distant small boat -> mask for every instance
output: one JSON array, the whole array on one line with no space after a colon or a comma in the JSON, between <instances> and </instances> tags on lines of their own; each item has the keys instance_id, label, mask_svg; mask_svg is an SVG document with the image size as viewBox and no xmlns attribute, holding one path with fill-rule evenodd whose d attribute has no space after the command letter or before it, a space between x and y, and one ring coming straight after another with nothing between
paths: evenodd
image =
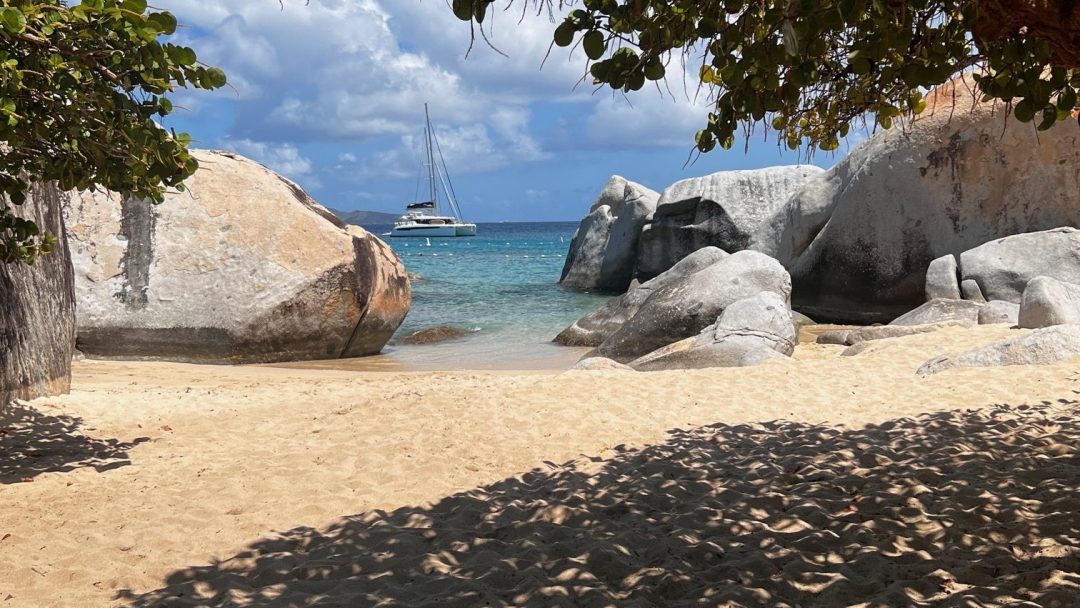
<instances>
[{"instance_id":1,"label":"distant small boat","mask_svg":"<svg viewBox=\"0 0 1080 608\"><path fill-rule=\"evenodd\" d=\"M406 206L406 213L395 223L391 233L391 237L449 237L476 236L476 224L464 222L461 218L461 214L436 136L432 128L427 104L425 104L425 163L427 172L430 200L412 203ZM439 196L440 186L445 199L445 203L451 215L440 215L440 201Z\"/></svg>"}]
</instances>

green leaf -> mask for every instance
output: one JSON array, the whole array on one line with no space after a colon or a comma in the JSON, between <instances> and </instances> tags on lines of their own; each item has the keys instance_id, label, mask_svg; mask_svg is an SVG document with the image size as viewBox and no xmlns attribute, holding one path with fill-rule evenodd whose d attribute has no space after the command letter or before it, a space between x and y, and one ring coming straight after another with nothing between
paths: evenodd
<instances>
[{"instance_id":1,"label":"green leaf","mask_svg":"<svg viewBox=\"0 0 1080 608\"><path fill-rule=\"evenodd\" d=\"M1015 104L1013 109L1016 119L1025 123L1030 122L1033 120L1035 113L1035 108L1034 104L1030 98L1026 98Z\"/></svg>"},{"instance_id":2,"label":"green leaf","mask_svg":"<svg viewBox=\"0 0 1080 608\"><path fill-rule=\"evenodd\" d=\"M19 9L11 7L5 7L0 10L0 21L2 21L4 29L12 33L22 33L26 28L27 21L25 16Z\"/></svg>"},{"instance_id":3,"label":"green leaf","mask_svg":"<svg viewBox=\"0 0 1080 608\"><path fill-rule=\"evenodd\" d=\"M716 146L716 141L712 133L706 130L701 130L696 133L695 140L696 146L699 151L703 153L710 152Z\"/></svg>"},{"instance_id":4,"label":"green leaf","mask_svg":"<svg viewBox=\"0 0 1080 608\"><path fill-rule=\"evenodd\" d=\"M701 66L699 73L699 77L702 83L709 84L717 82L717 75L713 67L708 65Z\"/></svg>"},{"instance_id":5,"label":"green leaf","mask_svg":"<svg viewBox=\"0 0 1080 608\"><path fill-rule=\"evenodd\" d=\"M167 54L171 60L181 66L193 66L197 61L197 57L195 53L191 48L172 45L167 46Z\"/></svg>"},{"instance_id":6,"label":"green leaf","mask_svg":"<svg viewBox=\"0 0 1080 608\"><path fill-rule=\"evenodd\" d=\"M562 47L566 47L572 44L574 35L576 30L573 24L568 21L564 21L555 29L554 36L554 41L557 46Z\"/></svg>"},{"instance_id":7,"label":"green leaf","mask_svg":"<svg viewBox=\"0 0 1080 608\"><path fill-rule=\"evenodd\" d=\"M662 61L657 57L652 57L644 68L644 75L648 80L655 81L663 79L666 73L666 69Z\"/></svg>"},{"instance_id":8,"label":"green leaf","mask_svg":"<svg viewBox=\"0 0 1080 608\"><path fill-rule=\"evenodd\" d=\"M585 34L582 40L582 47L585 53L590 60L596 60L603 56L606 46L603 33L596 30L591 30Z\"/></svg>"},{"instance_id":9,"label":"green leaf","mask_svg":"<svg viewBox=\"0 0 1080 608\"><path fill-rule=\"evenodd\" d=\"M227 84L227 78L225 73L220 68L212 67L206 70L207 76L212 88L221 88Z\"/></svg>"},{"instance_id":10,"label":"green leaf","mask_svg":"<svg viewBox=\"0 0 1080 608\"><path fill-rule=\"evenodd\" d=\"M147 7L147 0L123 0L121 7L124 11L125 10L140 14L144 13Z\"/></svg>"},{"instance_id":11,"label":"green leaf","mask_svg":"<svg viewBox=\"0 0 1080 608\"><path fill-rule=\"evenodd\" d=\"M1051 105L1044 108L1042 115L1042 119L1040 123L1037 127L1038 130L1043 131L1047 130L1053 127L1058 120L1059 115L1056 106Z\"/></svg>"},{"instance_id":12,"label":"green leaf","mask_svg":"<svg viewBox=\"0 0 1080 608\"><path fill-rule=\"evenodd\" d=\"M175 33L177 26L177 20L170 12L158 12L156 13L151 13L148 18L148 22L156 27L160 33L167 36Z\"/></svg>"},{"instance_id":13,"label":"green leaf","mask_svg":"<svg viewBox=\"0 0 1080 608\"><path fill-rule=\"evenodd\" d=\"M460 20L465 21L470 21L473 16L473 4L472 0L453 0L452 5L453 14Z\"/></svg>"},{"instance_id":14,"label":"green leaf","mask_svg":"<svg viewBox=\"0 0 1080 608\"><path fill-rule=\"evenodd\" d=\"M1071 87L1066 87L1059 96L1057 102L1057 107L1062 110L1069 111L1076 109L1078 98L1076 90Z\"/></svg>"}]
</instances>

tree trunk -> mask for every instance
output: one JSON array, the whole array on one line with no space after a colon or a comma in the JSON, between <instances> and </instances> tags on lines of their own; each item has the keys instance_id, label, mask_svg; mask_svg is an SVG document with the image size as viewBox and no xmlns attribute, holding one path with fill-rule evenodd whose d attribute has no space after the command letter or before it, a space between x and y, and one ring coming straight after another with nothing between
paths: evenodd
<instances>
[{"instance_id":1,"label":"tree trunk","mask_svg":"<svg viewBox=\"0 0 1080 608\"><path fill-rule=\"evenodd\" d=\"M1052 64L1069 68L1080 67L1080 0L975 0L978 10L978 14L974 29L975 39L981 43L1016 37L1046 40L1053 50Z\"/></svg>"},{"instance_id":2,"label":"tree trunk","mask_svg":"<svg viewBox=\"0 0 1080 608\"><path fill-rule=\"evenodd\" d=\"M36 222L41 229L55 234L60 241L53 253L38 258L32 266L0 263L0 410L13 399L27 399L64 393L70 389L71 363L75 342L75 309L73 268L64 230L59 191L54 184L35 184L24 205L14 207L15 214Z\"/></svg>"}]
</instances>

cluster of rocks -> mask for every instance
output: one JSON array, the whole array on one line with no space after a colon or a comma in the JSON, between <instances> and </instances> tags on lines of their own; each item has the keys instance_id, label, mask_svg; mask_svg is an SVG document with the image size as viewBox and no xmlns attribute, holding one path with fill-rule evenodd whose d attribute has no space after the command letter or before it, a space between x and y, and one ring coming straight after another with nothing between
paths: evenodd
<instances>
[{"instance_id":1,"label":"cluster of rocks","mask_svg":"<svg viewBox=\"0 0 1080 608\"><path fill-rule=\"evenodd\" d=\"M563 344L596 347L590 358L581 365L594 370L599 363L589 360L593 357L611 361L600 365L624 364L635 370L684 369L706 367L751 365L773 358L791 356L796 342L796 330L790 307L791 284L789 275L776 260L758 252L746 250L730 254L714 247L706 247L692 253L665 272L611 301L565 330L555 340Z\"/></svg>"},{"instance_id":2,"label":"cluster of rocks","mask_svg":"<svg viewBox=\"0 0 1080 608\"><path fill-rule=\"evenodd\" d=\"M747 333L769 332L768 340L737 349L745 338L724 315L734 301L772 291L797 310L819 320L859 324L886 323L890 325L822 335L821 341L848 345L850 355L865 351L861 343L949 326L1006 323L1028 329L1080 322L1080 230L1080 184L1074 167L1080 166L1080 129L1070 121L1038 134L1002 115L1003 109L974 98L968 79L957 79L927 97L928 109L908 127L877 133L826 172L814 167L780 167L755 171L730 171L678 182L660 194L652 211L642 216L654 193L622 178L613 178L574 238L564 271L564 287L626 293L566 329L555 341L596 347L595 354L637 369L749 364L785 354L782 340L762 299L754 302L760 324ZM786 273L790 291L763 288L721 264L738 252L755 252ZM618 282L599 279L596 260L619 260ZM631 199L638 204L625 220L619 214ZM621 222L622 231L598 228ZM1043 332L1057 340L1066 334ZM626 229L641 225L638 234Z\"/></svg>"},{"instance_id":3,"label":"cluster of rocks","mask_svg":"<svg viewBox=\"0 0 1080 608\"><path fill-rule=\"evenodd\" d=\"M66 391L74 346L90 357L169 360L208 363L241 363L363 356L379 352L410 310L411 287L403 264L385 243L357 227L342 223L295 184L252 161L228 152L194 151L201 168L186 184L186 191L169 193L161 206L110 192L59 192L51 185L35 186L30 201L19 208L52 233L66 236L60 250L31 266L0 265L0 405L13 398L28 398Z\"/></svg>"},{"instance_id":4,"label":"cluster of rocks","mask_svg":"<svg viewBox=\"0 0 1080 608\"><path fill-rule=\"evenodd\" d=\"M624 260L619 276L645 281L656 276L693 251L710 245L731 253L750 248L775 258L791 273L794 308L816 319L853 323L885 323L923 303L927 268L938 258L957 255L1011 235L1080 225L1080 185L1074 168L1080 165L1080 128L1070 120L1042 133L1004 117L1002 107L979 102L971 93L971 80L959 79L927 96L927 110L909 126L876 133L826 172L814 167L782 167L752 171L723 172L676 183L660 194L655 207L643 220L641 207L623 226L642 225L639 234L598 230L595 222L583 221L567 259L563 284L568 288L623 292L630 283L585 280L579 270L602 258ZM994 290L982 294L986 300L1007 300ZM634 200L644 200L645 188L634 185ZM619 256L606 256L607 246L620 251ZM637 247L632 258L624 252Z\"/></svg>"},{"instance_id":5,"label":"cluster of rocks","mask_svg":"<svg viewBox=\"0 0 1080 608\"><path fill-rule=\"evenodd\" d=\"M1054 276L1075 276L1080 270L1080 231L1068 228L1014 236L994 242L962 255L960 267L952 257L935 260L927 277L927 303L885 325L824 332L817 339L818 343L848 345L842 356L856 355L866 351L872 341L930 332L949 326L970 326L1002 323L1033 331L958 354L935 357L919 368L918 373L924 376L959 367L1047 364L1080 356L1080 284L1062 280ZM1054 255L1055 245L1061 246L1067 239L1073 241L1072 245L1058 248L1059 253L1072 249L1079 258L1070 260ZM969 266L973 279L958 271L968 259L979 261ZM983 293L991 293L999 299L986 300ZM1019 259L1014 256L1025 252L1033 256ZM1046 256L1034 255L1041 251L1049 252Z\"/></svg>"}]
</instances>

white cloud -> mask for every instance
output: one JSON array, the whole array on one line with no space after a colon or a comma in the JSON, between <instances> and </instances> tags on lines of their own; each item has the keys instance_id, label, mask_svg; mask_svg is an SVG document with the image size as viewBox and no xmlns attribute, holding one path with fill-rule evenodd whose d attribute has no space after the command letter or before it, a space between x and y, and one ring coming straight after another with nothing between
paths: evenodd
<instances>
[{"instance_id":1,"label":"white cloud","mask_svg":"<svg viewBox=\"0 0 1080 608\"><path fill-rule=\"evenodd\" d=\"M245 139L233 140L226 139L222 141L224 147L254 160L285 176L298 182L312 173L312 162L302 155L296 147L290 144L273 144Z\"/></svg>"},{"instance_id":2,"label":"white cloud","mask_svg":"<svg viewBox=\"0 0 1080 608\"><path fill-rule=\"evenodd\" d=\"M693 141L693 135L707 124L707 117L713 104L704 91L697 91L697 67L686 63L686 55L674 55L667 65L667 79L656 83L647 83L644 89L629 95L611 92L608 88L596 94L599 98L587 121L586 131L590 145L598 147L628 147L641 148L677 146L689 147Z\"/></svg>"},{"instance_id":3,"label":"white cloud","mask_svg":"<svg viewBox=\"0 0 1080 608\"><path fill-rule=\"evenodd\" d=\"M694 133L706 125L709 107L672 99L659 93L643 90L632 96L614 95L607 94L595 105L587 121L586 132L589 144L594 147L617 147L648 148L662 146L691 146Z\"/></svg>"},{"instance_id":4,"label":"white cloud","mask_svg":"<svg viewBox=\"0 0 1080 608\"><path fill-rule=\"evenodd\" d=\"M405 50L390 27L391 16L377 0L319 0L305 6L293 1L282 10L274 0L231 0L210 8L194 0L163 0L164 7L174 11L180 21L198 27L183 34L184 41L196 48L205 62L223 66L246 108L237 118L236 136L258 140L345 139L362 140L390 134L399 135L411 131L420 120L425 100L437 103L440 116L458 123L482 121L497 97L464 84L459 74L436 63L424 48ZM424 9L453 17L448 8L428 1Z\"/></svg>"},{"instance_id":5,"label":"white cloud","mask_svg":"<svg viewBox=\"0 0 1080 608\"><path fill-rule=\"evenodd\" d=\"M481 124L466 125L450 128L435 128L438 143L436 154L441 154L451 175L485 172L516 164L542 160L550 157L526 132L528 117L526 112L507 111L502 113L496 112L493 129ZM421 134L401 136L400 143L397 147L377 153L363 161L360 176L370 178L404 178L416 175L423 163L423 142Z\"/></svg>"},{"instance_id":6,"label":"white cloud","mask_svg":"<svg viewBox=\"0 0 1080 608\"><path fill-rule=\"evenodd\" d=\"M584 127L570 136L590 148L612 148L687 145L694 131L704 124L705 109L686 100L681 83L673 82L676 101L645 90L630 96L634 105L604 89L594 96L591 83L573 88L584 73L585 59L579 51L571 57L566 49L554 48L542 71L540 65L549 50L554 24L544 15L531 14L519 23L521 2L509 13L498 9L485 23L486 36L505 56L489 48L479 35L468 59L469 25L457 20L444 0L311 0L286 0L284 10L273 0L159 0L156 4L174 12L181 22L195 27L181 31L181 41L198 49L201 60L224 67L237 93L215 92L214 98L238 101L230 136L235 142L330 142L362 144L390 137L401 143L360 162L368 175L397 176L413 164L410 139L422 126L424 102L431 102L434 121L438 122L448 162L474 172L550 157L532 131L531 119L538 104L559 103L564 113L584 117Z\"/></svg>"}]
</instances>

